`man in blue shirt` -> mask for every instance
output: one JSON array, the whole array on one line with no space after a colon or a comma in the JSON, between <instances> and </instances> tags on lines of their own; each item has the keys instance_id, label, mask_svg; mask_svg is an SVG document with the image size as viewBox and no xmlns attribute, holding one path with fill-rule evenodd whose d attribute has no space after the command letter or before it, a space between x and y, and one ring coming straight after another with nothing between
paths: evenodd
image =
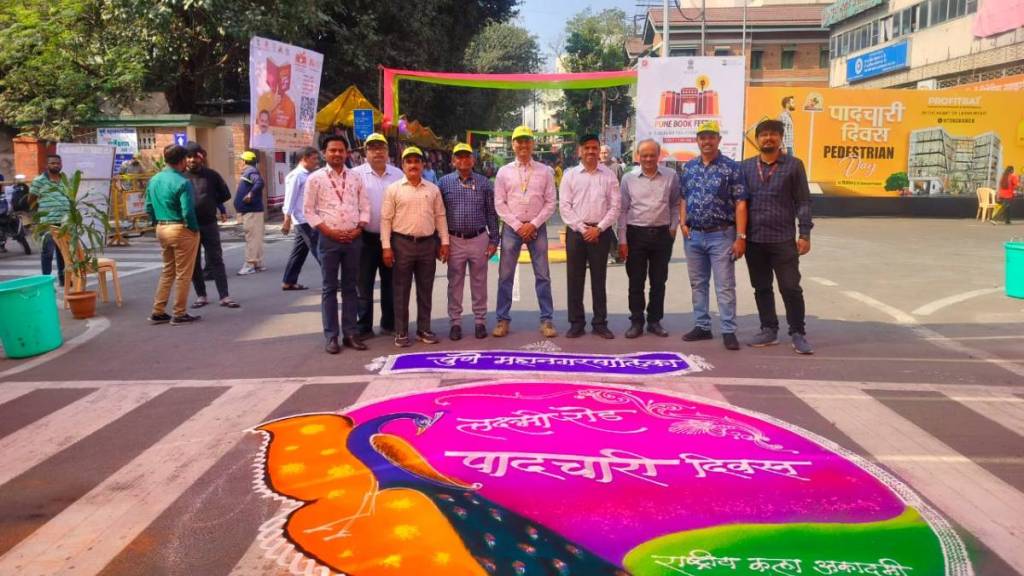
<instances>
[{"instance_id":1,"label":"man in blue shirt","mask_svg":"<svg viewBox=\"0 0 1024 576\"><path fill-rule=\"evenodd\" d=\"M238 275L249 275L266 269L263 265L264 229L264 203L263 199L264 181L257 167L258 162L256 154L251 151L245 151L239 157L246 165L241 174L234 200L234 205L243 226L245 241L245 265L238 271Z\"/></svg>"},{"instance_id":2,"label":"man in blue shirt","mask_svg":"<svg viewBox=\"0 0 1024 576\"><path fill-rule=\"evenodd\" d=\"M294 226L296 233L294 244L285 268L282 284L282 290L304 290L308 288L298 283L299 275L307 256L311 253L319 264L320 260L319 252L317 248L318 232L308 224L305 218L303 208L306 181L311 173L319 168L320 154L316 148L307 145L299 151L300 160L297 166L286 176L284 202L283 206L284 220L281 230L286 236Z\"/></svg>"},{"instance_id":3,"label":"man in blue shirt","mask_svg":"<svg viewBox=\"0 0 1024 576\"><path fill-rule=\"evenodd\" d=\"M718 123L714 121L705 121L698 127L697 140L701 155L687 162L683 169L682 186L685 202L680 204L680 218L684 239L696 326L682 337L685 342L712 339L709 305L709 285L712 274L714 278L724 346L730 350L739 350L735 323L736 307L734 262L743 256L746 246L747 208L748 195L744 186L739 163L720 154L719 147L721 139Z\"/></svg>"},{"instance_id":4,"label":"man in blue shirt","mask_svg":"<svg viewBox=\"0 0 1024 576\"><path fill-rule=\"evenodd\" d=\"M470 285L475 326L475 337L479 339L487 336L486 322L487 306L487 281L488 259L495 254L499 240L498 219L494 204L494 190L490 181L482 175L473 172L474 159L471 146L460 142L453 148L453 159L456 171L441 177L439 185L446 208L447 221L450 238L450 251L448 263L448 311L451 322L450 339L456 342L462 338L461 318L463 309L462 304L467 263L470 271Z\"/></svg>"}]
</instances>

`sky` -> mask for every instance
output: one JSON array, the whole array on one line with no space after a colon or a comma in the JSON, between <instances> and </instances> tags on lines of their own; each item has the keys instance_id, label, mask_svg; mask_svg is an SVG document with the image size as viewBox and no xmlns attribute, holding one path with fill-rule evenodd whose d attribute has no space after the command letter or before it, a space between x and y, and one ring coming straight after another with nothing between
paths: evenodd
<instances>
[{"instance_id":1,"label":"sky","mask_svg":"<svg viewBox=\"0 0 1024 576\"><path fill-rule=\"evenodd\" d=\"M560 34L564 32L566 22L578 13L589 7L593 12L599 12L607 8L617 8L622 9L630 19L637 9L635 0L597 0L593 1L573 0L523 0L519 6L519 16L518 23L537 37L541 50L548 62L547 66L549 71L553 70L553 61L549 44L557 40Z\"/></svg>"}]
</instances>

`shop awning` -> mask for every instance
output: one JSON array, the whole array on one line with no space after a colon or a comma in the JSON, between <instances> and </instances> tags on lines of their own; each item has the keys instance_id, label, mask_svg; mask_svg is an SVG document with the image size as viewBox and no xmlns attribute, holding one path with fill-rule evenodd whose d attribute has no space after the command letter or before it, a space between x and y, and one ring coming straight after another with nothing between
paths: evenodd
<instances>
[{"instance_id":1,"label":"shop awning","mask_svg":"<svg viewBox=\"0 0 1024 576\"><path fill-rule=\"evenodd\" d=\"M380 125L382 117L381 112L369 102L356 86L352 85L318 112L316 118L316 127L318 132L327 132L333 127L339 125L350 127L354 126L353 111L357 109L373 109L374 125Z\"/></svg>"}]
</instances>

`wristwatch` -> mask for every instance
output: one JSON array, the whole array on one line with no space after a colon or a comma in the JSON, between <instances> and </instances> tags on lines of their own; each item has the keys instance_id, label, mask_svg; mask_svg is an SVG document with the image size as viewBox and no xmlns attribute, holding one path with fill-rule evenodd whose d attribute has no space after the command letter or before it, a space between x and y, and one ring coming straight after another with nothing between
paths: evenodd
<instances>
[{"instance_id":1,"label":"wristwatch","mask_svg":"<svg viewBox=\"0 0 1024 576\"><path fill-rule=\"evenodd\" d=\"M747 239L747 235L743 233L738 233L737 236L740 239L746 240Z\"/></svg>"}]
</instances>

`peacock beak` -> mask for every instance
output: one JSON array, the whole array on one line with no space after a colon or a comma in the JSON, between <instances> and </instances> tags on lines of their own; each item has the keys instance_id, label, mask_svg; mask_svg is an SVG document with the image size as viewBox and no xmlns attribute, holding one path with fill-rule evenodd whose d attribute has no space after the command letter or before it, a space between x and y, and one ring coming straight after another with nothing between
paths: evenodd
<instances>
[{"instance_id":1,"label":"peacock beak","mask_svg":"<svg viewBox=\"0 0 1024 576\"><path fill-rule=\"evenodd\" d=\"M424 420L417 426L417 430L416 435L419 436L421 435L435 423L444 415L444 411L437 411L432 418Z\"/></svg>"}]
</instances>

